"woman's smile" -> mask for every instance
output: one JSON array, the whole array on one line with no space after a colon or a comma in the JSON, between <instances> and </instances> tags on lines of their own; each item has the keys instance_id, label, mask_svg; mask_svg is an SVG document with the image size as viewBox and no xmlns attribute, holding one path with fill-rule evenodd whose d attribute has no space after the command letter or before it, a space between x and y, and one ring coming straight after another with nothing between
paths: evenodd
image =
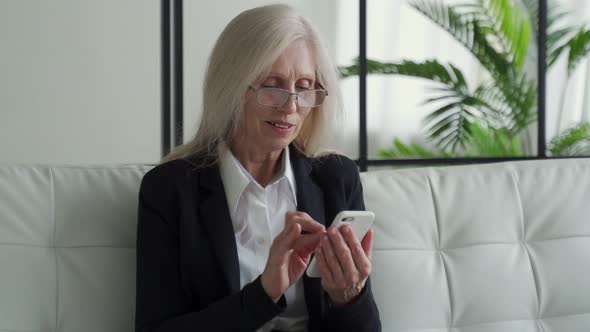
<instances>
[{"instance_id":1,"label":"woman's smile","mask_svg":"<svg viewBox=\"0 0 590 332\"><path fill-rule=\"evenodd\" d=\"M296 127L295 125L289 122L283 121L265 121L266 125L267 123L273 131L274 132L282 136L285 136L290 134Z\"/></svg>"}]
</instances>

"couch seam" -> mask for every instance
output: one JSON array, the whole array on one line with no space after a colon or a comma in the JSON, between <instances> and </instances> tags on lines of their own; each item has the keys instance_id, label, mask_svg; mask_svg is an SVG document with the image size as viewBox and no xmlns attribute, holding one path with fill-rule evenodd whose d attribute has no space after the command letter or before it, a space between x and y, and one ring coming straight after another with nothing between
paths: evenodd
<instances>
[{"instance_id":1,"label":"couch seam","mask_svg":"<svg viewBox=\"0 0 590 332\"><path fill-rule=\"evenodd\" d=\"M514 171L509 172L515 186L516 196L518 203L519 208L522 230L522 244L527 255L531 269L531 271L535 288L537 300L537 308L536 317L537 325L543 332L544 330L539 322L540 316L540 302L541 294L539 286L538 278L538 274L536 271L526 240L526 236L524 211L524 207L522 201L518 180Z\"/></svg>"},{"instance_id":2,"label":"couch seam","mask_svg":"<svg viewBox=\"0 0 590 332\"><path fill-rule=\"evenodd\" d=\"M523 244L520 242L491 242L487 243L481 243L459 247L447 248L421 248L399 247L373 247L373 251L439 251L449 251L468 248L478 246L501 245L514 245ZM98 248L121 249L136 249L136 246L123 246L101 245L64 245L62 246L56 246L56 248ZM36 244L16 243L4 242L0 242L0 246L20 246L27 247L48 248L53 246L51 246ZM539 241L533 241L533 243L549 241L554 241L573 238L590 238L590 236L570 236L566 237Z\"/></svg>"},{"instance_id":3,"label":"couch seam","mask_svg":"<svg viewBox=\"0 0 590 332\"><path fill-rule=\"evenodd\" d=\"M567 314L563 315L549 316L540 317L539 320L553 319L566 317L577 316L581 316L590 315L590 312L585 312L581 313Z\"/></svg>"},{"instance_id":4,"label":"couch seam","mask_svg":"<svg viewBox=\"0 0 590 332\"><path fill-rule=\"evenodd\" d=\"M59 271L57 253L56 238L57 228L55 208L55 185L53 173L53 169L49 168L50 179L51 187L51 203L52 211L51 213L54 230L53 235L53 248L55 264L55 270L56 286L55 290L56 294L55 307L55 320L54 331L58 331L59 311Z\"/></svg>"},{"instance_id":5,"label":"couch seam","mask_svg":"<svg viewBox=\"0 0 590 332\"><path fill-rule=\"evenodd\" d=\"M428 190L429 188L432 203L435 221L436 230L437 234L437 246L435 250L440 251L441 251L441 239L439 215L433 189L432 183L429 176L425 176L428 184Z\"/></svg>"},{"instance_id":6,"label":"couch seam","mask_svg":"<svg viewBox=\"0 0 590 332\"><path fill-rule=\"evenodd\" d=\"M471 244L467 244L462 246L454 247L440 248L419 248L401 247L397 248L393 247L374 247L373 250L414 250L433 251L437 251L439 250L444 251L448 251L473 247L479 246L496 245L507 245L514 244L512 245L522 244L522 241L514 242L498 242L483 242ZM551 241L555 241L567 239L578 238L590 238L590 234L588 235L575 235L544 239L541 240L529 241L526 243L537 243Z\"/></svg>"},{"instance_id":7,"label":"couch seam","mask_svg":"<svg viewBox=\"0 0 590 332\"><path fill-rule=\"evenodd\" d=\"M422 248L400 247L374 247L372 251L449 251L479 246L500 245L515 245L522 244L522 242L481 242L483 243L471 244L459 247L439 248ZM136 246L125 246L103 245L99 244L95 245L89 244L91 245L70 245L54 246L57 248L102 248L125 249L136 249ZM28 247L49 248L50 246L39 244L22 243L0 242L0 246L21 246ZM532 241L526 243L535 243L577 238L590 238L590 235L579 235L575 236L566 236L557 238Z\"/></svg>"},{"instance_id":8,"label":"couch seam","mask_svg":"<svg viewBox=\"0 0 590 332\"><path fill-rule=\"evenodd\" d=\"M432 201L435 220L435 224L437 233L437 249L439 256L442 263L445 276L447 283L447 287L448 293L450 314L449 321L448 329L452 329L454 323L453 308L453 303L451 293L451 283L449 277L449 273L446 266L445 260L443 256L443 252L441 248L441 242L440 223L438 211L436 201L434 194L432 183L429 176L426 176L426 178Z\"/></svg>"},{"instance_id":9,"label":"couch seam","mask_svg":"<svg viewBox=\"0 0 590 332\"><path fill-rule=\"evenodd\" d=\"M488 324L500 323L507 322L530 321L533 321L538 322L547 319L551 319L567 317L576 316L582 316L589 315L590 313L590 312L586 313L582 313L562 315L546 317L535 318L529 319L515 319L503 320L487 321L474 323L463 325L454 326L453 328L459 329L474 326ZM543 328L542 331L544 331Z\"/></svg>"}]
</instances>

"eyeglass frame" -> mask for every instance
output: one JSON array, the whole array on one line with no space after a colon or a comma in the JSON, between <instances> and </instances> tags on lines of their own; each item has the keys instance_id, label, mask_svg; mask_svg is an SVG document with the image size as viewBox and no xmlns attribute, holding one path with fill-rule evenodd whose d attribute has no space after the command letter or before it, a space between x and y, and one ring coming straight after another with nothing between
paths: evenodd
<instances>
[{"instance_id":1,"label":"eyeglass frame","mask_svg":"<svg viewBox=\"0 0 590 332\"><path fill-rule=\"evenodd\" d=\"M263 86L256 88L250 84L248 88L256 92L256 101L259 105L267 107L279 108L284 106L288 101L290 96L295 96L296 101L296 105L301 108L313 108L321 106L324 103L325 99L329 94L327 90L318 82L319 89L309 89L301 90L296 92L292 92L286 89L271 87L263 87ZM263 89L269 89L285 91L288 95L282 105L278 106L265 105L260 103L258 99L258 92ZM299 93L307 91L324 91L326 94L321 104L314 106L310 106L306 107L299 105Z\"/></svg>"}]
</instances>

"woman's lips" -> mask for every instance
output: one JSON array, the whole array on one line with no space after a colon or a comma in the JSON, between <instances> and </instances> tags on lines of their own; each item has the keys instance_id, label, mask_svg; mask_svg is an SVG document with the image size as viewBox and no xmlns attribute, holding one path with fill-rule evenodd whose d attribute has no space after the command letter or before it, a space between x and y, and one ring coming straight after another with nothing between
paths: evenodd
<instances>
[{"instance_id":1,"label":"woman's lips","mask_svg":"<svg viewBox=\"0 0 590 332\"><path fill-rule=\"evenodd\" d=\"M288 129L294 126L294 125L288 122L282 121L266 121L267 123L272 125L278 128L284 129Z\"/></svg>"},{"instance_id":2,"label":"woman's lips","mask_svg":"<svg viewBox=\"0 0 590 332\"><path fill-rule=\"evenodd\" d=\"M282 121L266 121L266 123L270 125L274 132L278 133L279 134L287 134L292 131L292 130L295 126L295 125L288 122Z\"/></svg>"}]
</instances>

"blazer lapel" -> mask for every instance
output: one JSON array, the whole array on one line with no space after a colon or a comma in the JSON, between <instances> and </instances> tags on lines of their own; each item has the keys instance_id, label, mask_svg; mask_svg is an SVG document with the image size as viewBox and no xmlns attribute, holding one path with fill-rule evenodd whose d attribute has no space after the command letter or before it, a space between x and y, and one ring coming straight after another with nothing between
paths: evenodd
<instances>
[{"instance_id":1,"label":"blazer lapel","mask_svg":"<svg viewBox=\"0 0 590 332\"><path fill-rule=\"evenodd\" d=\"M296 148L289 146L290 150L290 157L297 188L297 200L298 210L305 212L318 222L325 225L324 200L323 190L314 182L311 176L312 166L308 158L299 152Z\"/></svg>"},{"instance_id":2,"label":"blazer lapel","mask_svg":"<svg viewBox=\"0 0 590 332\"><path fill-rule=\"evenodd\" d=\"M226 281L232 294L240 290L240 278L239 265L234 233L225 193L218 166L214 165L202 169L200 173L200 186L204 190L203 194L204 198L201 202L200 220L208 234L208 238L211 239L215 254L220 263Z\"/></svg>"},{"instance_id":3,"label":"blazer lapel","mask_svg":"<svg viewBox=\"0 0 590 332\"><path fill-rule=\"evenodd\" d=\"M298 210L308 213L314 220L326 226L323 190L319 187L313 179L311 174L312 166L309 159L307 158L294 148L290 148L290 154L294 175L296 179ZM321 319L326 309L323 293L324 294L320 278L309 278L304 272L303 279L304 293L306 305L309 313L310 320Z\"/></svg>"}]
</instances>

